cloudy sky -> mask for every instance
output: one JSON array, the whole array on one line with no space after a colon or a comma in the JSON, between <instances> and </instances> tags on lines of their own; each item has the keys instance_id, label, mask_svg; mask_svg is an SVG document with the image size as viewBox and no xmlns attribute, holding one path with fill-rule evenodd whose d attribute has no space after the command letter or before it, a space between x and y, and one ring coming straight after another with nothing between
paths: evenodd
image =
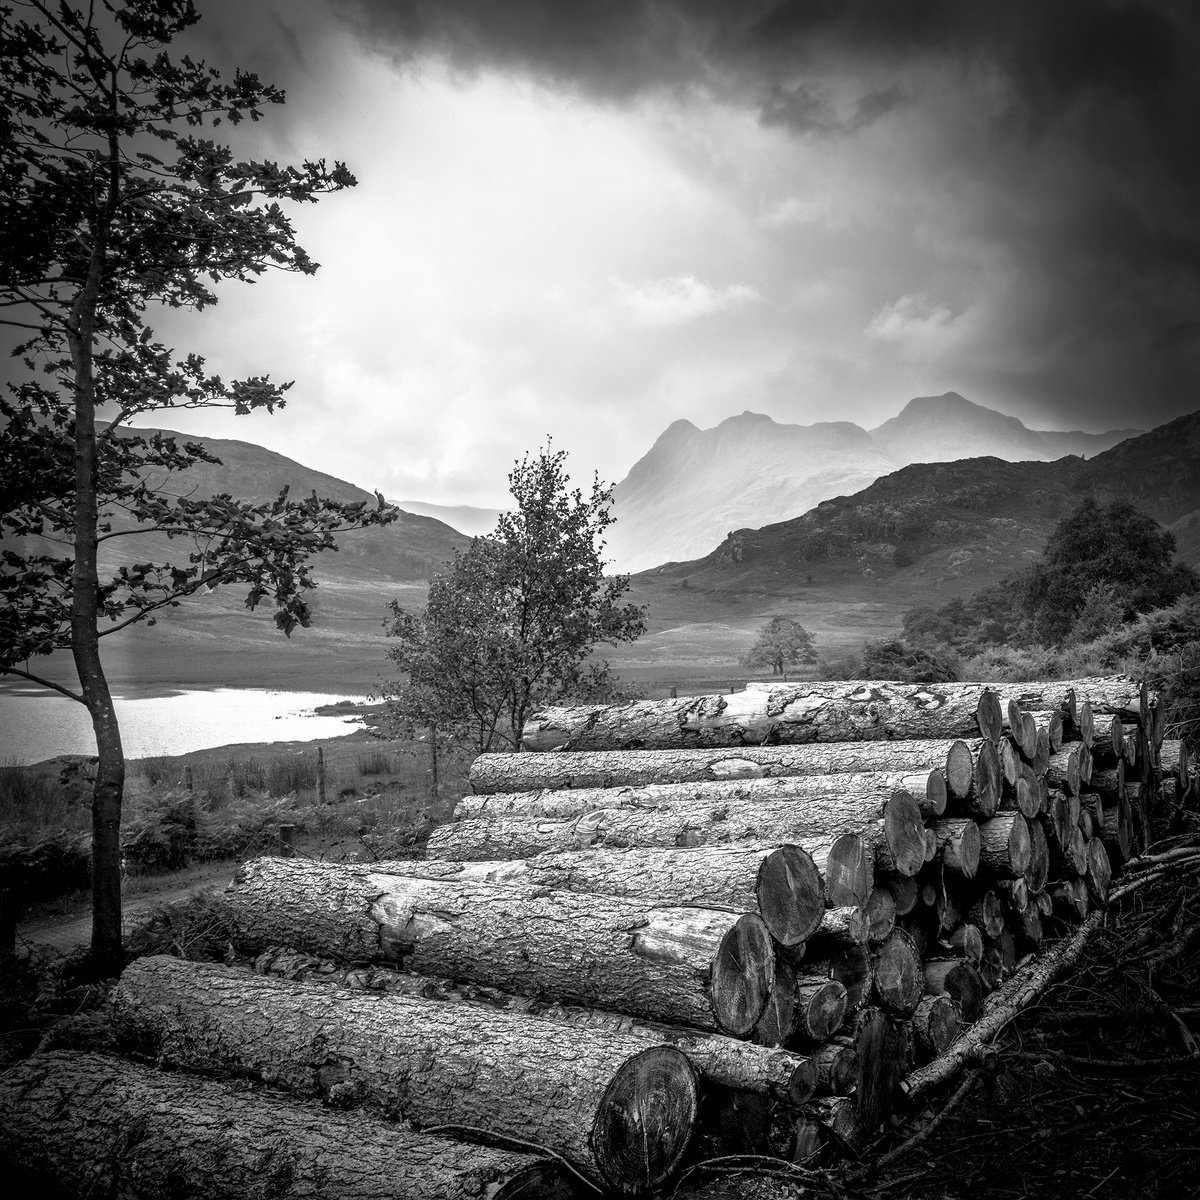
<instances>
[{"instance_id":1,"label":"cloudy sky","mask_svg":"<svg viewBox=\"0 0 1200 1200\"><path fill-rule=\"evenodd\" d=\"M187 45L226 70L240 64L287 88L289 102L247 133L239 149L286 161L319 156L347 161L360 186L295 213L299 240L323 266L317 277L275 276L252 287L229 284L217 308L158 322L179 348L203 352L220 372L298 380L283 414L235 421L220 414L179 414L161 422L189 432L254 440L395 499L501 505L510 463L551 434L577 475L619 480L669 422L685 416L703 428L749 408L795 424L841 418L873 427L914 396L953 390L1040 428L1148 427L1200 407L1200 166L1194 121L1200 109L1200 22L1192 0L987 0L197 0L203 18Z\"/></svg>"}]
</instances>

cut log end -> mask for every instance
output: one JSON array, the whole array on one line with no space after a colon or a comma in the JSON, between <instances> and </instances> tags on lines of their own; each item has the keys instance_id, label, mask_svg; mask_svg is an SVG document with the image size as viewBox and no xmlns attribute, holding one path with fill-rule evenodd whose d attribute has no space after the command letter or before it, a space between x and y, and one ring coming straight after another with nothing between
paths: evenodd
<instances>
[{"instance_id":1,"label":"cut log end","mask_svg":"<svg viewBox=\"0 0 1200 1200\"><path fill-rule=\"evenodd\" d=\"M977 707L976 718L981 735L994 743L999 741L1003 730L1004 718L1003 711L998 697L991 689L985 688L980 696Z\"/></svg>"},{"instance_id":2,"label":"cut log end","mask_svg":"<svg viewBox=\"0 0 1200 1200\"><path fill-rule=\"evenodd\" d=\"M945 780L949 795L956 799L964 799L970 794L975 771L975 762L967 743L957 738L952 744L947 754L945 770Z\"/></svg>"},{"instance_id":3,"label":"cut log end","mask_svg":"<svg viewBox=\"0 0 1200 1200\"><path fill-rule=\"evenodd\" d=\"M924 990L921 961L911 937L902 930L896 930L881 946L874 960L874 995L881 1008L898 1016L909 1017L915 1012Z\"/></svg>"},{"instance_id":4,"label":"cut log end","mask_svg":"<svg viewBox=\"0 0 1200 1200\"><path fill-rule=\"evenodd\" d=\"M766 856L759 867L756 883L756 894L760 914L772 936L784 947L797 946L811 936L819 926L825 909L826 890L820 874L811 856L798 846L785 845Z\"/></svg>"},{"instance_id":5,"label":"cut log end","mask_svg":"<svg viewBox=\"0 0 1200 1200\"><path fill-rule=\"evenodd\" d=\"M619 1194L637 1194L658 1186L673 1173L683 1157L696 1125L698 1098L697 1078L686 1056L675 1047L654 1046L632 1057L622 1066L602 1096L591 1135L594 1158L608 1186Z\"/></svg>"},{"instance_id":6,"label":"cut log end","mask_svg":"<svg viewBox=\"0 0 1200 1200\"><path fill-rule=\"evenodd\" d=\"M829 848L826 860L824 884L827 904L834 907L840 907L865 904L871 891L873 878L871 861L862 837L849 833L838 836Z\"/></svg>"},{"instance_id":7,"label":"cut log end","mask_svg":"<svg viewBox=\"0 0 1200 1200\"><path fill-rule=\"evenodd\" d=\"M776 957L770 933L764 921L756 915L748 914L739 918L721 940L712 967L711 1002L713 1012L721 1028L739 1038L749 1034L765 1010L774 981Z\"/></svg>"},{"instance_id":8,"label":"cut log end","mask_svg":"<svg viewBox=\"0 0 1200 1200\"><path fill-rule=\"evenodd\" d=\"M895 791L887 803L884 815L884 825L885 839L896 871L902 875L915 876L926 861L927 842L923 816L917 802L907 791Z\"/></svg>"}]
</instances>

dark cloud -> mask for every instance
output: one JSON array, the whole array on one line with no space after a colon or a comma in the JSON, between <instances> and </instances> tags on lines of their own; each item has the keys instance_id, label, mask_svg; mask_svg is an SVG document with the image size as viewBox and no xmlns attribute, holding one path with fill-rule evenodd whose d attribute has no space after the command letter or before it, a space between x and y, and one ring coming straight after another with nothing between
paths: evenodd
<instances>
[{"instance_id":1,"label":"dark cloud","mask_svg":"<svg viewBox=\"0 0 1200 1200\"><path fill-rule=\"evenodd\" d=\"M465 72L489 68L515 72L608 102L628 102L656 91L701 93L754 110L763 122L821 140L863 136L895 115L922 156L921 184L959 236L994 248L1015 278L1020 308L1008 314L1015 375L1066 404L1086 393L1111 410L1133 401L1177 410L1194 405L1198 366L1191 334L1200 316L1200 154L1196 153L1195 115L1200 111L1200 6L1186 0L753 0L336 0L337 9L367 47L403 63L432 53Z\"/></svg>"}]
</instances>

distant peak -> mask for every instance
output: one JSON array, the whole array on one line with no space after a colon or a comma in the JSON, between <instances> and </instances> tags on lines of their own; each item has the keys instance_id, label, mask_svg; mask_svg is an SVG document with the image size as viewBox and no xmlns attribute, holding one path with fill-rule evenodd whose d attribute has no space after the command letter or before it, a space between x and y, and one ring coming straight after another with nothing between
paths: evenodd
<instances>
[{"instance_id":1,"label":"distant peak","mask_svg":"<svg viewBox=\"0 0 1200 1200\"><path fill-rule=\"evenodd\" d=\"M959 393L953 391L949 391L937 396L925 396L913 398L907 403L902 411L902 415L912 410L943 410L955 408L963 408L978 410L983 407L968 400Z\"/></svg>"}]
</instances>

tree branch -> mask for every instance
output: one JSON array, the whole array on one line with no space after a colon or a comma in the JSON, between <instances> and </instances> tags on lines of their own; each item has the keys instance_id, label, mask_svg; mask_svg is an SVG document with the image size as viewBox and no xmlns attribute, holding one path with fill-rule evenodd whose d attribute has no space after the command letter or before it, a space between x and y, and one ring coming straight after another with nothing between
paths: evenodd
<instances>
[{"instance_id":1,"label":"tree branch","mask_svg":"<svg viewBox=\"0 0 1200 1200\"><path fill-rule=\"evenodd\" d=\"M54 682L16 667L0 664L0 673L15 675L57 692L70 699L86 705L85 698Z\"/></svg>"}]
</instances>

